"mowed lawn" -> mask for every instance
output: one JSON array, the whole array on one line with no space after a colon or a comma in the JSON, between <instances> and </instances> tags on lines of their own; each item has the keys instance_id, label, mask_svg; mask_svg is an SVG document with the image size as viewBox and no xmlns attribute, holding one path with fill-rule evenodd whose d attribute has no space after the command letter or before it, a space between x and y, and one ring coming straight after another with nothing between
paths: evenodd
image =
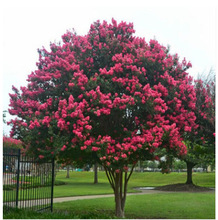
<instances>
[{"instance_id":1,"label":"mowed lawn","mask_svg":"<svg viewBox=\"0 0 218 220\"><path fill-rule=\"evenodd\" d=\"M191 218L198 219L204 218L208 219L215 218L215 197L214 193L169 193L167 194L153 194L130 196L127 197L126 205L125 209L127 218L156 218L163 219L161 218L180 219L187 219ZM115 207L114 198L105 198L86 201L88 200L83 200L71 202L61 203L54 206L56 210L75 210L80 211L80 213L84 212L91 213L93 209L97 212L105 212L112 215L114 212Z\"/></svg>"},{"instance_id":2,"label":"mowed lawn","mask_svg":"<svg viewBox=\"0 0 218 220\"><path fill-rule=\"evenodd\" d=\"M128 219L215 219L215 193L164 193L162 194L132 195L127 197L125 212L125 217ZM80 219L103 219L108 218L113 219L115 218L114 213L115 207L114 202L114 198L109 198L81 200L58 203L54 204L54 213L46 212L39 212L16 210L4 213L4 218L13 219L11 218L28 219L74 219L72 218Z\"/></svg>"},{"instance_id":3,"label":"mowed lawn","mask_svg":"<svg viewBox=\"0 0 218 220\"><path fill-rule=\"evenodd\" d=\"M54 186L54 197L76 196L81 195L89 195L108 194L113 193L106 176L104 172L98 172L98 178L99 184L93 184L94 180L94 172L70 172L70 178L67 180L65 171L61 171L57 173L56 180L61 181L65 183L64 185ZM128 192L138 192L132 188L138 187L155 186L159 186L178 183L185 183L186 179L186 173L176 173L164 174L157 172L143 172L145 173L134 172L131 177L129 181L128 188ZM196 185L200 186L209 187L215 187L215 173L193 173L193 181Z\"/></svg>"},{"instance_id":4,"label":"mowed lawn","mask_svg":"<svg viewBox=\"0 0 218 220\"><path fill-rule=\"evenodd\" d=\"M111 187L104 172L98 172L98 184L93 184L94 180L94 172L70 172L70 179L66 178L66 171L61 171L57 173L55 182L59 185L54 185L54 197L64 197L86 195L114 194ZM178 183L185 183L186 179L186 173L178 173L162 174L158 172L143 173L135 172L132 175L128 184L128 192L139 192L133 188L138 187L159 186ZM196 185L207 187L215 187L215 173L193 173L193 180ZM26 195L28 195L28 198L34 198L35 190L29 189L25 190L19 190L21 200L26 199ZM41 187L37 189L38 194L38 198L45 197L45 191L47 196L50 197L50 186L46 187ZM7 192L7 201L15 201L16 195L16 190L11 190Z\"/></svg>"},{"instance_id":5,"label":"mowed lawn","mask_svg":"<svg viewBox=\"0 0 218 220\"><path fill-rule=\"evenodd\" d=\"M167 193L136 195L131 195L127 196L125 212L127 219L215 219L215 192L189 193L184 192L178 193L173 193L169 192ZM13 210L9 212L7 211L4 212L4 219L77 219L112 219L116 218L114 215L115 206L114 197L109 198L89 199L58 203L54 203L54 212L39 212L24 210ZM58 172L55 180L66 184L54 187L54 197L59 197L83 195L93 195L113 193L104 172L98 172L99 182L98 184L93 184L94 178L94 172L70 172L70 178L66 179L66 172L64 171ZM153 173L140 173L134 172L130 180L128 192L134 191L133 188L143 186L158 186L179 183L185 183L186 177L186 173L173 173L169 174ZM200 186L209 187L215 187L215 173L194 173L193 176L194 183Z\"/></svg>"}]
</instances>

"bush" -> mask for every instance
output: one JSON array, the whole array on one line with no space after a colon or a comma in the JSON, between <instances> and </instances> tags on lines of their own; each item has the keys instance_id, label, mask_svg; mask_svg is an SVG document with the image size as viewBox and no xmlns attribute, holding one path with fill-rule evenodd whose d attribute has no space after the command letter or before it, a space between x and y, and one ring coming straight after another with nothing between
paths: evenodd
<instances>
[{"instance_id":1,"label":"bush","mask_svg":"<svg viewBox=\"0 0 218 220\"><path fill-rule=\"evenodd\" d=\"M19 140L4 136L3 139L3 147L6 148L16 148L21 149L22 147L22 142Z\"/></svg>"}]
</instances>

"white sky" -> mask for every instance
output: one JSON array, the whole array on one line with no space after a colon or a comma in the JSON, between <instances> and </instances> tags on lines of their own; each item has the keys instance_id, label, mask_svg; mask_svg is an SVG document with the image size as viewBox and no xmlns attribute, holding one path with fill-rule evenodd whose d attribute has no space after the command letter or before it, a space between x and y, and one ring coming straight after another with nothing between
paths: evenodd
<instances>
[{"instance_id":1,"label":"white sky","mask_svg":"<svg viewBox=\"0 0 218 220\"><path fill-rule=\"evenodd\" d=\"M78 2L65 0L57 1L36 1L5 1L0 13L1 19L1 63L2 101L1 112L8 109L9 101L9 94L13 85L18 87L26 85L27 76L37 68L35 64L38 60L37 49L43 47L48 48L50 42L57 42L61 40L61 36L68 30L74 28L78 34L86 34L91 24L97 20L106 20L110 23L112 17L118 21L133 22L136 31L136 35L143 37L148 41L154 37L162 44L166 46L169 44L171 49L171 53L178 53L180 58L186 57L186 61L191 61L193 68L189 71L191 75L195 76L199 73L208 72L210 68L216 68L217 56L217 31L216 27L217 23L217 9L215 1L208 1L210 4L204 4L205 1L195 1L199 4L190 4L191 1L179 1L176 5L171 1L163 0L165 1L142 1L136 0L132 1L114 0L104 2L95 0L90 1L78 0ZM10 127L3 125L4 134L9 134ZM7 121L11 118L8 114ZM2 112L0 119L2 124Z\"/></svg>"}]
</instances>

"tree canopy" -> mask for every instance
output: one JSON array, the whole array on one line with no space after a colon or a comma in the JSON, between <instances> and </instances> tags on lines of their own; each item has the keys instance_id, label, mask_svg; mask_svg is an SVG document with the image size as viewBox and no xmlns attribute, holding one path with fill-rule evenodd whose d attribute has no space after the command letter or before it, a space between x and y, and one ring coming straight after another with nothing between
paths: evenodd
<instances>
[{"instance_id":1,"label":"tree canopy","mask_svg":"<svg viewBox=\"0 0 218 220\"><path fill-rule=\"evenodd\" d=\"M192 169L195 165L203 163L209 164L213 164L215 161L215 72L211 70L208 74L204 74L204 76L199 76L197 80L194 81L194 84L196 96L196 107L194 111L196 118L195 122L198 126L193 132L185 134L185 138L184 138L188 151L187 155L183 158L187 164L188 175L187 182L188 184L192 184Z\"/></svg>"},{"instance_id":2,"label":"tree canopy","mask_svg":"<svg viewBox=\"0 0 218 220\"><path fill-rule=\"evenodd\" d=\"M148 44L144 38L134 36L135 31L132 23L121 22L118 24L113 18L111 24L98 21L92 24L86 36L77 35L74 31L69 31L62 36L62 43L50 43L50 51L44 48L39 50L39 60L37 64L37 69L28 76L28 85L19 89L13 87L14 92L11 96L9 113L19 117L11 121L13 127L10 135L19 137L25 144L26 151L35 155L42 159L54 156L63 161L79 160L83 161L94 160L103 165L107 173L110 183L116 194L117 186L122 192L119 181L122 181L122 173L125 172L126 187L131 174L127 177L128 167L134 167L138 160L153 159L159 160L160 156L169 153L182 156L186 154L186 147L183 141L183 135L197 128L195 112L196 94L191 78L186 71L192 64L184 59L180 63L178 55L171 55L168 48L164 47L155 40L150 40Z\"/></svg>"}]
</instances>

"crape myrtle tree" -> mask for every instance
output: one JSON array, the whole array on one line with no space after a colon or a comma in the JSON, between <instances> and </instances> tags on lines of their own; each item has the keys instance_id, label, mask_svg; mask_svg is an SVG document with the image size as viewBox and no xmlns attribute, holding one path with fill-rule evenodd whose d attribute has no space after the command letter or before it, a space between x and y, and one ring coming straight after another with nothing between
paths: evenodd
<instances>
[{"instance_id":1,"label":"crape myrtle tree","mask_svg":"<svg viewBox=\"0 0 218 220\"><path fill-rule=\"evenodd\" d=\"M199 76L197 80L196 79L194 83L196 94L196 107L194 111L196 116L196 123L198 124L198 128L189 133L184 135L186 137L184 138L187 148L187 154L183 158L186 163L187 167L187 179L186 184L193 184L192 177L192 170L195 165L203 163L210 164L214 163L215 159L215 72L211 70L207 75L203 76L203 75Z\"/></svg>"},{"instance_id":2,"label":"crape myrtle tree","mask_svg":"<svg viewBox=\"0 0 218 220\"><path fill-rule=\"evenodd\" d=\"M53 156L63 161L82 161L86 163L90 160L94 161L103 166L115 196L115 214L119 217L124 217L124 210L126 198L127 184L135 166L139 160L158 160L164 154L173 153L178 156L186 154L186 147L183 142L182 134L196 128L194 111L196 98L192 80L185 71L192 65L184 59L181 64L177 55L169 55L169 49L159 44L156 40L152 40L148 43L142 38L133 36L134 31L132 23L121 22L118 24L113 18L111 24L98 21L92 24L86 36L77 35L74 31L69 31L62 36L62 43L50 43L50 50L43 49L39 50L39 60L37 64L37 69L28 76L28 85L19 89L13 87L14 92L11 96L9 113L18 117L10 122L14 125L10 135L16 135L25 143L26 151L43 159Z\"/></svg>"}]
</instances>

